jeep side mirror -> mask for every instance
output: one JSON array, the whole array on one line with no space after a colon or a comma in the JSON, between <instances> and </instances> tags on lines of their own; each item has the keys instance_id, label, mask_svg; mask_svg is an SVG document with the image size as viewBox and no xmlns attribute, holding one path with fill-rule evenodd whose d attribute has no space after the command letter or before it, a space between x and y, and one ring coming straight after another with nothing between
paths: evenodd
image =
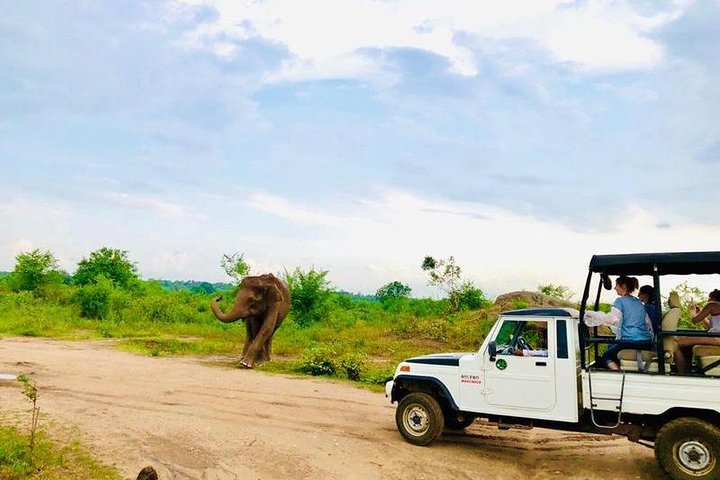
<instances>
[{"instance_id":1,"label":"jeep side mirror","mask_svg":"<svg viewBox=\"0 0 720 480\"><path fill-rule=\"evenodd\" d=\"M604 289L609 290L613 289L612 288L612 282L608 274L604 273L601 274L601 279Z\"/></svg>"},{"instance_id":2,"label":"jeep side mirror","mask_svg":"<svg viewBox=\"0 0 720 480\"><path fill-rule=\"evenodd\" d=\"M495 361L497 354L497 345L495 341L491 341L488 345L488 349L490 357L490 362Z\"/></svg>"}]
</instances>

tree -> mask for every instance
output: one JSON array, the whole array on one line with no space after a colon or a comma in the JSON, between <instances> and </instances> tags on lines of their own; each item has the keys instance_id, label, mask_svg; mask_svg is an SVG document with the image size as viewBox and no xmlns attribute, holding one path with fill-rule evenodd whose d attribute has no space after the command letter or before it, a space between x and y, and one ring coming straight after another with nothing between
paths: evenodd
<instances>
[{"instance_id":1,"label":"tree","mask_svg":"<svg viewBox=\"0 0 720 480\"><path fill-rule=\"evenodd\" d=\"M550 283L546 284L542 284L538 285L538 292L548 296L562 300L567 301L571 298L574 293L567 287L562 285L557 285Z\"/></svg>"},{"instance_id":2,"label":"tree","mask_svg":"<svg viewBox=\"0 0 720 480\"><path fill-rule=\"evenodd\" d=\"M78 267L73 277L74 283L82 286L97 283L100 276L104 277L115 285L122 288L126 288L137 282L138 278L136 265L128 259L128 253L125 251L103 247L98 250L91 253L89 258L84 258L78 263Z\"/></svg>"},{"instance_id":3,"label":"tree","mask_svg":"<svg viewBox=\"0 0 720 480\"><path fill-rule=\"evenodd\" d=\"M452 255L447 259L436 260L431 256L426 256L423 261L422 265L422 269L428 272L430 279L427 284L439 287L448 294L453 311L458 311L460 307L458 293L460 281L461 268L455 264L455 260Z\"/></svg>"},{"instance_id":4,"label":"tree","mask_svg":"<svg viewBox=\"0 0 720 480\"><path fill-rule=\"evenodd\" d=\"M375 296L382 304L391 301L406 298L410 295L411 291L410 287L398 281L393 281L383 286L376 292Z\"/></svg>"},{"instance_id":5,"label":"tree","mask_svg":"<svg viewBox=\"0 0 720 480\"><path fill-rule=\"evenodd\" d=\"M16 264L14 269L10 275L10 284L14 290L25 290L34 292L38 292L40 288L51 283L62 283L62 272L58 269L57 260L52 252L36 249L29 252L22 252L16 256Z\"/></svg>"},{"instance_id":6,"label":"tree","mask_svg":"<svg viewBox=\"0 0 720 480\"><path fill-rule=\"evenodd\" d=\"M324 320L328 317L330 309L330 301L332 293L330 281L326 278L328 271L320 271L313 268L307 271L302 271L298 266L293 273L285 272L285 279L291 292L291 312L296 323L302 327Z\"/></svg>"},{"instance_id":7,"label":"tree","mask_svg":"<svg viewBox=\"0 0 720 480\"><path fill-rule=\"evenodd\" d=\"M230 254L223 254L220 264L227 275L234 279L236 284L240 284L243 277L247 276L250 272L250 266L244 259L244 255L238 252Z\"/></svg>"}]
</instances>

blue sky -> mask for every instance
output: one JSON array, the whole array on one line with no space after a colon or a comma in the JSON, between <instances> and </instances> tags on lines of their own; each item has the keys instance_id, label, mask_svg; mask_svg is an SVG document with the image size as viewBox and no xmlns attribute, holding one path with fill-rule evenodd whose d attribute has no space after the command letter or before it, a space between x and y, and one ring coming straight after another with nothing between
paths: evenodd
<instances>
[{"instance_id":1,"label":"blue sky","mask_svg":"<svg viewBox=\"0 0 720 480\"><path fill-rule=\"evenodd\" d=\"M715 169L720 168L720 47L720 1L657 1L653 2L512 0L502 2L387 0L228 1L162 0L117 3L88 1L16 2L0 18L0 268L11 271L17 253L35 248L50 249L69 272L92 251L104 246L127 250L144 278L226 280L218 264L222 253L243 252L256 273L314 267L327 270L337 288L368 293L395 279L409 284L417 295L434 294L419 266L424 255L455 256L465 276L492 295L552 281L579 291L592 253L716 250L720 233Z\"/></svg>"}]
</instances>

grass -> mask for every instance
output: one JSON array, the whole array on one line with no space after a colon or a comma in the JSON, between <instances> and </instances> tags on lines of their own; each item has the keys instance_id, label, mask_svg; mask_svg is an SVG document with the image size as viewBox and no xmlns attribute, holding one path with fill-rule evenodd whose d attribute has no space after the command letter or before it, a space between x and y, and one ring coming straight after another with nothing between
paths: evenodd
<instances>
[{"instance_id":1,"label":"grass","mask_svg":"<svg viewBox=\"0 0 720 480\"><path fill-rule=\"evenodd\" d=\"M28 437L12 426L0 426L0 478L4 480L18 480L22 479L43 480L87 479L100 480L118 480L122 478L118 471L110 467L105 466L94 460L85 447L76 440L65 443L55 441L47 436L42 432L38 432L34 449L30 450Z\"/></svg>"},{"instance_id":2,"label":"grass","mask_svg":"<svg viewBox=\"0 0 720 480\"><path fill-rule=\"evenodd\" d=\"M444 351L469 351L477 349L495 319L495 314L488 309L442 315L439 303L425 300L387 311L378 303L345 300L333 306L328 319L302 328L290 316L275 334L273 341L273 361L258 367L263 371L288 374L301 374L303 358L311 351L321 347L327 349L336 365L334 378L343 379L348 375L341 367L342 360L354 355L360 363L359 384L377 385L392 374L396 364L403 359L416 355ZM151 356L201 355L223 355L240 358L246 330L242 322L227 324L217 321L208 308L210 296L166 292L122 299L104 320L84 319L69 293L50 300L35 297L27 292L0 291L0 335L39 336L67 340L113 339L118 349Z\"/></svg>"}]
</instances>

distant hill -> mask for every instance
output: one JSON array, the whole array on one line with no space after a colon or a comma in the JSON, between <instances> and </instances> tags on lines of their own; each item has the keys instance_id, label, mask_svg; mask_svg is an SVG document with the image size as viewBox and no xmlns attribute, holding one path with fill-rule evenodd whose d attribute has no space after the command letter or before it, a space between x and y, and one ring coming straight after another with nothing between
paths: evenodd
<instances>
[{"instance_id":1,"label":"distant hill","mask_svg":"<svg viewBox=\"0 0 720 480\"><path fill-rule=\"evenodd\" d=\"M0 278L6 277L10 275L11 272L0 271Z\"/></svg>"},{"instance_id":2,"label":"distant hill","mask_svg":"<svg viewBox=\"0 0 720 480\"><path fill-rule=\"evenodd\" d=\"M192 280L186 281L177 281L152 279L151 281L158 282L164 290L171 291L184 291L182 290L201 293L212 293L218 291L223 291L231 289L234 285L230 283L219 282L213 283L205 281L196 281Z\"/></svg>"}]
</instances>

